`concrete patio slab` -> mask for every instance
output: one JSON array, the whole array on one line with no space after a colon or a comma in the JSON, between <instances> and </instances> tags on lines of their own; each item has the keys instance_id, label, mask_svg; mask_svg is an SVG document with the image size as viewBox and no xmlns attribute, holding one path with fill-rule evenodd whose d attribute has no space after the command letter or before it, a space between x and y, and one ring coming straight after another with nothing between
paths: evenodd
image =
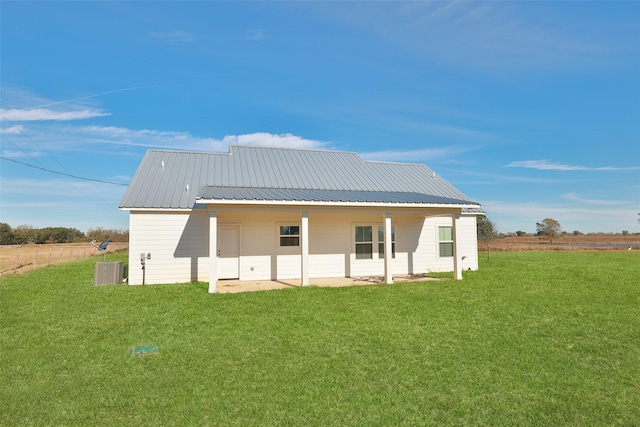
<instances>
[{"instance_id":1,"label":"concrete patio slab","mask_svg":"<svg viewBox=\"0 0 640 427\"><path fill-rule=\"evenodd\" d=\"M272 281L268 280L254 281L226 280L221 280L217 282L217 289L218 293L234 293L258 291L284 289L301 287L301 280L299 279ZM323 287L338 287L379 285L384 283L384 277L378 276L370 277L338 278L330 278L310 279L310 286ZM402 275L393 277L394 283L402 283L423 281L442 280L435 278L427 277L423 275Z\"/></svg>"}]
</instances>

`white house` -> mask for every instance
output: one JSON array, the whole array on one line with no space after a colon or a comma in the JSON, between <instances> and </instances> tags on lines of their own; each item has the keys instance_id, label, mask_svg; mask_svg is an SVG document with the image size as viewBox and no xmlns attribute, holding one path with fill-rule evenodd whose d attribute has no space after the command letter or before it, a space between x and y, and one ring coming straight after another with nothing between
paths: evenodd
<instances>
[{"instance_id":1,"label":"white house","mask_svg":"<svg viewBox=\"0 0 640 427\"><path fill-rule=\"evenodd\" d=\"M393 283L393 275L416 274L438 271L454 271L456 279L462 279L462 270L477 270L476 215L481 213L480 204L472 201L425 165L366 161L353 152L231 146L228 153L213 153L149 150L144 157L121 202L120 209L130 211L129 281L130 285L200 281L209 281L209 292L216 292L216 282L223 279L260 280L301 279L303 286L312 283L314 278L374 276L384 276L386 283Z\"/></svg>"}]
</instances>

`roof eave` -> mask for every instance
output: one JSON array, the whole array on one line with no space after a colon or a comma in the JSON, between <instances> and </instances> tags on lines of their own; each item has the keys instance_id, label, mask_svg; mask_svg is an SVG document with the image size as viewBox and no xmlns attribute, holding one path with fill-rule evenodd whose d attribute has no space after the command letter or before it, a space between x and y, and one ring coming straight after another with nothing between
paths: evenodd
<instances>
[{"instance_id":1,"label":"roof eave","mask_svg":"<svg viewBox=\"0 0 640 427\"><path fill-rule=\"evenodd\" d=\"M241 200L233 199L197 199L195 203L199 205L219 204L240 206L245 205L250 205L271 206L275 205L284 206L321 206L344 207L382 207L405 208L452 208L469 209L478 208L480 204L468 203L462 203L458 204L450 203L413 203L409 202L405 203L391 202L354 202L332 201L281 200L253 200L245 199Z\"/></svg>"}]
</instances>

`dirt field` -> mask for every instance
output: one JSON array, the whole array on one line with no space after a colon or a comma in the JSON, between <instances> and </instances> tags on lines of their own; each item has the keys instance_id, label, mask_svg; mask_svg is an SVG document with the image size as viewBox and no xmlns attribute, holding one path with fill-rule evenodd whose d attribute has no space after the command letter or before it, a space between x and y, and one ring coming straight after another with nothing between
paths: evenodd
<instances>
[{"instance_id":1,"label":"dirt field","mask_svg":"<svg viewBox=\"0 0 640 427\"><path fill-rule=\"evenodd\" d=\"M73 260L95 256L102 257L104 253L99 251L89 243L53 244L4 246L0 246L0 276L4 276L14 274L18 274L44 266L57 264ZM110 242L106 251L111 252L128 247L128 243Z\"/></svg>"},{"instance_id":2,"label":"dirt field","mask_svg":"<svg viewBox=\"0 0 640 427\"><path fill-rule=\"evenodd\" d=\"M564 235L557 238L551 242L545 238L536 236L506 237L501 239L497 239L491 242L490 250L503 251L544 250L629 250L640 250L640 234L630 235L623 235L594 234L590 235ZM478 246L479 250L486 250L486 246L484 242L478 242Z\"/></svg>"}]
</instances>

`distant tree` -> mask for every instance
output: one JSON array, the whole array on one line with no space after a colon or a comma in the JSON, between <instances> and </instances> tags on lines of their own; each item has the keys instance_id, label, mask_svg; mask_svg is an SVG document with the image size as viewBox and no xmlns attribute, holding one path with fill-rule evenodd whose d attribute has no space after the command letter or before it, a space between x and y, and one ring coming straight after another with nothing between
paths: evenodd
<instances>
[{"instance_id":1,"label":"distant tree","mask_svg":"<svg viewBox=\"0 0 640 427\"><path fill-rule=\"evenodd\" d=\"M112 229L104 229L99 227L97 228L93 228L88 230L85 237L89 240L102 241L109 237L112 241L127 242L129 238L129 234L128 230Z\"/></svg>"},{"instance_id":2,"label":"distant tree","mask_svg":"<svg viewBox=\"0 0 640 427\"><path fill-rule=\"evenodd\" d=\"M528 233L527 232L518 230L517 232L516 230L516 234L518 237L527 236Z\"/></svg>"},{"instance_id":3,"label":"distant tree","mask_svg":"<svg viewBox=\"0 0 640 427\"><path fill-rule=\"evenodd\" d=\"M0 223L0 245L11 245L15 243L15 236L9 224L5 223Z\"/></svg>"},{"instance_id":4,"label":"distant tree","mask_svg":"<svg viewBox=\"0 0 640 427\"><path fill-rule=\"evenodd\" d=\"M583 233L577 230L574 230L572 234L575 236L579 236L584 234Z\"/></svg>"},{"instance_id":5,"label":"distant tree","mask_svg":"<svg viewBox=\"0 0 640 427\"><path fill-rule=\"evenodd\" d=\"M557 237L562 231L560 224L557 220L550 218L546 218L541 222L536 224L537 235L547 237L552 244L553 239Z\"/></svg>"},{"instance_id":6,"label":"distant tree","mask_svg":"<svg viewBox=\"0 0 640 427\"><path fill-rule=\"evenodd\" d=\"M487 251L487 260L489 260L490 254L490 245L493 240L497 238L498 234L497 228L495 224L485 216L479 216L477 223L477 230L478 240L479 240L485 243Z\"/></svg>"},{"instance_id":7,"label":"distant tree","mask_svg":"<svg viewBox=\"0 0 640 427\"><path fill-rule=\"evenodd\" d=\"M35 241L36 231L32 226L22 224L16 227L13 231L15 236L16 244L23 244L30 243Z\"/></svg>"}]
</instances>

